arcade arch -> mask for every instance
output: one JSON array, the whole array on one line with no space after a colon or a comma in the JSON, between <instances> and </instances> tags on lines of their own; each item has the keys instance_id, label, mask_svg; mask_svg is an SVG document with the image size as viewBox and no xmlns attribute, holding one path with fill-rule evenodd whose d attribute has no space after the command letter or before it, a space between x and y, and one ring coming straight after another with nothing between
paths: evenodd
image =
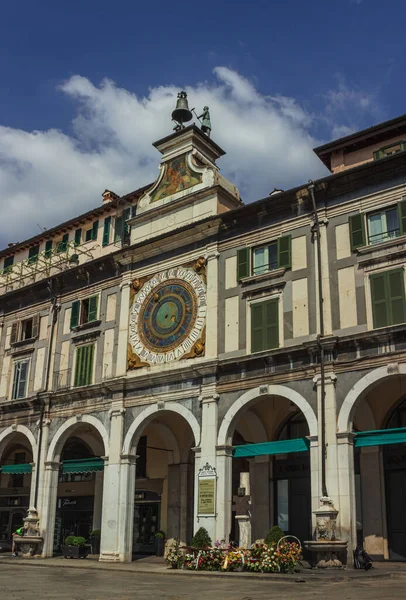
<instances>
[{"instance_id":1,"label":"arcade arch","mask_svg":"<svg viewBox=\"0 0 406 600\"><path fill-rule=\"evenodd\" d=\"M250 486L252 521L252 540L264 538L270 526L277 523L287 533L296 535L302 539L308 539L311 534L311 487L309 451L305 452L292 453L287 450L283 455L259 455L251 458L232 458L231 494L232 498L231 537L236 539L238 535L235 517L239 509L238 488L249 478ZM317 421L313 409L301 395L289 388L280 385L268 386L265 394L258 388L246 392L233 404L226 414L220 426L218 437L218 446L253 444L264 442L283 441L317 435Z\"/></svg>"},{"instance_id":2,"label":"arcade arch","mask_svg":"<svg viewBox=\"0 0 406 600\"><path fill-rule=\"evenodd\" d=\"M29 429L23 426L7 428L0 436L0 546L3 550L10 550L12 542L12 533L23 524L23 519L27 516L27 511L32 501L32 483L34 479L32 468L36 453L36 445L34 437Z\"/></svg>"},{"instance_id":3,"label":"arcade arch","mask_svg":"<svg viewBox=\"0 0 406 600\"><path fill-rule=\"evenodd\" d=\"M123 449L123 456L136 457L135 477L129 477L130 495L134 500L129 509L128 519L131 530L130 542L133 554L155 552L155 533L159 530L163 530L167 538L177 538L186 543L190 543L193 532L194 478L194 453L192 448L198 445L200 438L200 427L197 420L191 412L180 404L171 402L165 404L164 409L158 409L157 405L150 406L142 411L133 422L124 440Z\"/></svg>"}]
</instances>

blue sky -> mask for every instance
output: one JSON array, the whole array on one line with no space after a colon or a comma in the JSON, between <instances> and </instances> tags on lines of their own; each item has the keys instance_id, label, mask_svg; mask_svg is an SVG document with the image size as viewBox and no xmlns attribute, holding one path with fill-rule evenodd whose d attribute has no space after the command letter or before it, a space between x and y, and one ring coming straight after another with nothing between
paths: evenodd
<instances>
[{"instance_id":1,"label":"blue sky","mask_svg":"<svg viewBox=\"0 0 406 600\"><path fill-rule=\"evenodd\" d=\"M194 3L160 1L142 3L128 0L73 0L69 2L12 0L0 3L0 183L2 203L7 202L7 214L0 225L0 245L19 240L98 204L106 187L123 194L156 179L159 156L150 144L172 130L169 117L177 90L186 87L192 105L210 104L214 138L228 153L220 164L224 174L238 185L246 202L264 196L275 187L289 187L326 173L310 152L314 145L404 113L405 31L406 6L399 0L287 0L278 3L262 0Z\"/></svg>"}]
</instances>

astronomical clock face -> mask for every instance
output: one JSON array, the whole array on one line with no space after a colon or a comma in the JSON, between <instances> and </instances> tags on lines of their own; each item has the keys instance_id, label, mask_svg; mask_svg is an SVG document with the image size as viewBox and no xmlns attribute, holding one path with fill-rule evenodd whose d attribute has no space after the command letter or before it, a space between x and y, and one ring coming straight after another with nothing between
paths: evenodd
<instances>
[{"instance_id":1,"label":"astronomical clock face","mask_svg":"<svg viewBox=\"0 0 406 600\"><path fill-rule=\"evenodd\" d=\"M206 286L202 278L193 268L180 268L170 269L159 274L146 281L134 295L131 311L130 326L130 335L131 357L129 361L129 367L134 368L138 366L167 363L191 356L197 356L202 354L204 350L204 331L206 312Z\"/></svg>"}]
</instances>

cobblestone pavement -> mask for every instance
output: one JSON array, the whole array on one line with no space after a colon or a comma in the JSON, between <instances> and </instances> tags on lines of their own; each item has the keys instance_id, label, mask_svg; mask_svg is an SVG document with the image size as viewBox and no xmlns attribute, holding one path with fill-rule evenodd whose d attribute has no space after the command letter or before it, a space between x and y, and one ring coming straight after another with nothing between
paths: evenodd
<instances>
[{"instance_id":1,"label":"cobblestone pavement","mask_svg":"<svg viewBox=\"0 0 406 600\"><path fill-rule=\"evenodd\" d=\"M0 563L0 598L6 600L44 600L48 599L63 600L199 600L260 600L264 599L291 600L403 600L405 596L406 579L403 575L355 580L328 581L328 579L314 581L288 580L275 581L235 578L212 578L175 575L131 573L86 569L75 569L56 567L27 567L22 563L13 565Z\"/></svg>"}]
</instances>

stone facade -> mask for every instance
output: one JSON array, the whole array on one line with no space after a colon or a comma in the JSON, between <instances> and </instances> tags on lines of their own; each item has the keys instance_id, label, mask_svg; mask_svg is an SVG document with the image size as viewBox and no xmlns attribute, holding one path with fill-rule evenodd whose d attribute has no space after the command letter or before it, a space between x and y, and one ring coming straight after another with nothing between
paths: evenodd
<instances>
[{"instance_id":1,"label":"stone facade","mask_svg":"<svg viewBox=\"0 0 406 600\"><path fill-rule=\"evenodd\" d=\"M361 538L369 553L384 560L401 554L406 537L395 540L388 482L403 473L401 451L388 455L381 445L354 449L354 432L384 430L406 392L406 313L404 291L406 244L406 158L404 152L315 182L315 200L320 228L321 270L317 258L317 233L310 189L307 185L243 206L235 187L220 175L216 162L225 152L192 125L154 144L162 154L161 173L155 184L120 199L106 192L102 207L47 233L0 253L5 259L14 253L14 264L0 276L1 296L0 381L0 546L5 544L30 505L39 511L44 557L53 555L67 534L101 530L100 561L130 561L134 552L152 552L157 529L188 544L197 528L204 526L214 541L237 537L235 497L241 482L249 479L252 540L264 537L273 523L304 541L315 534L317 510L325 490L338 513L336 534L352 550ZM398 291L389 298L392 322L378 323L370 277L396 271ZM295 439L307 438L309 450L303 453L259 454L250 458L233 458L234 447ZM370 238L371 216L399 207L399 230L379 241ZM362 243L354 244L353 215L364 218ZM69 232L68 249L56 252L63 231ZM75 239L75 230L94 228L95 234ZM16 464L31 466L19 481ZM324 330L320 337L320 277ZM38 258L30 262L29 251L39 245ZM202 471L214 474L203 482Z\"/></svg>"}]
</instances>

